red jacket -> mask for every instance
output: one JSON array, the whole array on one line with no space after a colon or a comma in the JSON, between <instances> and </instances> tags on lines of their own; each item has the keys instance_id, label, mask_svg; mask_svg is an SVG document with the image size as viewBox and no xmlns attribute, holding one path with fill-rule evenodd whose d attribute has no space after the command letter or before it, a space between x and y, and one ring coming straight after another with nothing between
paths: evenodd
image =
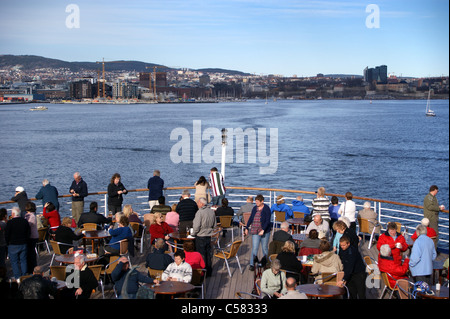
<instances>
[{"instance_id":1,"label":"red jacket","mask_svg":"<svg viewBox=\"0 0 450 319\"><path fill-rule=\"evenodd\" d=\"M406 274L409 269L409 259L405 259L402 265L401 258L385 257L381 256L378 260L378 267L381 272L385 272L390 274L395 280L388 275L388 279L392 288L395 286L396 280L401 279L407 279L408 277Z\"/></svg>"},{"instance_id":2,"label":"red jacket","mask_svg":"<svg viewBox=\"0 0 450 319\"><path fill-rule=\"evenodd\" d=\"M163 240L165 236L173 232L173 230L166 222L162 222L160 226L156 223L152 224L149 229L149 230L151 237L150 241L152 244L154 240L158 238L163 238Z\"/></svg>"},{"instance_id":3,"label":"red jacket","mask_svg":"<svg viewBox=\"0 0 450 319\"><path fill-rule=\"evenodd\" d=\"M56 210L49 212L46 211L46 207L44 207L43 210L43 215L48 221L51 229L56 230L56 228L60 226L60 216L57 210Z\"/></svg>"},{"instance_id":4,"label":"red jacket","mask_svg":"<svg viewBox=\"0 0 450 319\"><path fill-rule=\"evenodd\" d=\"M387 230L386 231L386 232L382 234L379 238L377 243L377 247L378 251L380 251L380 247L385 244L388 244L391 249L392 255L394 258L398 258L401 259L401 252L403 252L407 250L408 246L404 237L404 236L397 232L397 236L395 240L390 236ZM396 246L397 243L399 243L403 246L399 250ZM380 259L380 255L379 253L378 259Z\"/></svg>"}]
</instances>

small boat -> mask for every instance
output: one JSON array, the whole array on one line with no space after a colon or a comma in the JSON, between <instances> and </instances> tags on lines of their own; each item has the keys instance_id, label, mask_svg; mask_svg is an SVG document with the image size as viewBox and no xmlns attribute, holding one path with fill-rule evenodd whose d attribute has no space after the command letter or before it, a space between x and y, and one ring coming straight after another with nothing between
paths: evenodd
<instances>
[{"instance_id":1,"label":"small boat","mask_svg":"<svg viewBox=\"0 0 450 319\"><path fill-rule=\"evenodd\" d=\"M431 90L429 90L427 103L426 110L426 116L431 117L435 117L436 115L434 111L432 110L431 110L430 106L430 102Z\"/></svg>"},{"instance_id":2,"label":"small boat","mask_svg":"<svg viewBox=\"0 0 450 319\"><path fill-rule=\"evenodd\" d=\"M38 107L34 107L30 108L30 111L43 111L48 110L48 108L44 106L36 106Z\"/></svg>"}]
</instances>

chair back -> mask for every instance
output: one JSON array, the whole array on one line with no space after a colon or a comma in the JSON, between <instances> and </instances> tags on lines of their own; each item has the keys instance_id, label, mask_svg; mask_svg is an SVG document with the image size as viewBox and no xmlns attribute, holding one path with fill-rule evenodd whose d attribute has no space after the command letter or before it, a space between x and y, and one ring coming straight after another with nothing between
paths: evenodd
<instances>
[{"instance_id":1,"label":"chair back","mask_svg":"<svg viewBox=\"0 0 450 319\"><path fill-rule=\"evenodd\" d=\"M89 265L88 268L92 271L94 275L97 280L98 281L99 281L103 266L104 265Z\"/></svg>"},{"instance_id":2,"label":"chair back","mask_svg":"<svg viewBox=\"0 0 450 319\"><path fill-rule=\"evenodd\" d=\"M129 245L128 244L128 239L124 239L120 241L120 255L126 255L128 252Z\"/></svg>"},{"instance_id":3,"label":"chair back","mask_svg":"<svg viewBox=\"0 0 450 319\"><path fill-rule=\"evenodd\" d=\"M93 231L97 230L97 224L95 223L85 223L83 224L81 229L87 231Z\"/></svg>"},{"instance_id":4,"label":"chair back","mask_svg":"<svg viewBox=\"0 0 450 319\"><path fill-rule=\"evenodd\" d=\"M370 234L370 224L368 220L363 218L358 218L359 230L359 232L366 233Z\"/></svg>"},{"instance_id":5,"label":"chair back","mask_svg":"<svg viewBox=\"0 0 450 319\"><path fill-rule=\"evenodd\" d=\"M129 224L133 230L134 234L135 239L136 238L140 238L141 236L140 231L141 227L140 229L140 224L137 222L130 222Z\"/></svg>"},{"instance_id":6,"label":"chair back","mask_svg":"<svg viewBox=\"0 0 450 319\"><path fill-rule=\"evenodd\" d=\"M398 281L397 279L396 286L399 288L398 291L400 298L401 299L412 299L410 298L412 295L411 290L411 284L408 280L404 279L399 279Z\"/></svg>"},{"instance_id":7,"label":"chair back","mask_svg":"<svg viewBox=\"0 0 450 319\"><path fill-rule=\"evenodd\" d=\"M48 231L48 227L43 227L38 229L38 242L42 242L45 241L46 235Z\"/></svg>"},{"instance_id":8,"label":"chair back","mask_svg":"<svg viewBox=\"0 0 450 319\"><path fill-rule=\"evenodd\" d=\"M304 218L305 213L301 212L294 212L296 211L293 212L294 218Z\"/></svg>"},{"instance_id":9,"label":"chair back","mask_svg":"<svg viewBox=\"0 0 450 319\"><path fill-rule=\"evenodd\" d=\"M220 223L222 228L230 228L232 224L232 220L233 216L226 215L224 216L219 216Z\"/></svg>"},{"instance_id":10,"label":"chair back","mask_svg":"<svg viewBox=\"0 0 450 319\"><path fill-rule=\"evenodd\" d=\"M205 276L206 270L207 269L192 269L192 275L191 284L195 286L200 286L203 284Z\"/></svg>"},{"instance_id":11,"label":"chair back","mask_svg":"<svg viewBox=\"0 0 450 319\"><path fill-rule=\"evenodd\" d=\"M232 258L236 256L240 246L242 243L242 241L240 240L233 242L230 248L230 250L228 258Z\"/></svg>"},{"instance_id":12,"label":"chair back","mask_svg":"<svg viewBox=\"0 0 450 319\"><path fill-rule=\"evenodd\" d=\"M109 264L105 266L105 268L103 272L108 275L112 275L111 274L114 270L118 264L119 262L119 256L112 256L111 255Z\"/></svg>"},{"instance_id":13,"label":"chair back","mask_svg":"<svg viewBox=\"0 0 450 319\"><path fill-rule=\"evenodd\" d=\"M163 270L159 270L153 269L149 267L148 268L148 272L150 277L154 279L159 275L160 279L162 275L162 273L165 271ZM194 274L194 271L193 272Z\"/></svg>"},{"instance_id":14,"label":"chair back","mask_svg":"<svg viewBox=\"0 0 450 319\"><path fill-rule=\"evenodd\" d=\"M219 227L215 229L214 232L211 236L211 243L214 249L215 248L219 248L220 246L219 240L220 238L220 234L223 228Z\"/></svg>"},{"instance_id":15,"label":"chair back","mask_svg":"<svg viewBox=\"0 0 450 319\"><path fill-rule=\"evenodd\" d=\"M397 226L397 232L400 233L401 233L402 224L399 222L395 222Z\"/></svg>"},{"instance_id":16,"label":"chair back","mask_svg":"<svg viewBox=\"0 0 450 319\"><path fill-rule=\"evenodd\" d=\"M280 241L279 241L274 240L269 243L269 255L276 254L280 253L282 250L283 245L284 247L284 242Z\"/></svg>"},{"instance_id":17,"label":"chair back","mask_svg":"<svg viewBox=\"0 0 450 319\"><path fill-rule=\"evenodd\" d=\"M58 279L58 280L65 281L66 277L66 266L50 266L50 271L51 277L54 277Z\"/></svg>"},{"instance_id":18,"label":"chair back","mask_svg":"<svg viewBox=\"0 0 450 319\"><path fill-rule=\"evenodd\" d=\"M51 240L49 241L52 247L53 253L57 255L61 255L60 246L59 248L59 243L55 241Z\"/></svg>"},{"instance_id":19,"label":"chair back","mask_svg":"<svg viewBox=\"0 0 450 319\"><path fill-rule=\"evenodd\" d=\"M284 222L285 220L285 212L279 211L274 211L275 215L275 221L278 222Z\"/></svg>"},{"instance_id":20,"label":"chair back","mask_svg":"<svg viewBox=\"0 0 450 319\"><path fill-rule=\"evenodd\" d=\"M392 287L392 286L388 278L388 274L385 272L381 272L381 276L386 287L387 287L391 290L394 290L395 287ZM396 288L395 290L397 290Z\"/></svg>"},{"instance_id":21,"label":"chair back","mask_svg":"<svg viewBox=\"0 0 450 319\"><path fill-rule=\"evenodd\" d=\"M305 256L312 255L321 254L322 252L319 248L315 248L303 247L300 249L299 256L302 256L307 255Z\"/></svg>"}]
</instances>

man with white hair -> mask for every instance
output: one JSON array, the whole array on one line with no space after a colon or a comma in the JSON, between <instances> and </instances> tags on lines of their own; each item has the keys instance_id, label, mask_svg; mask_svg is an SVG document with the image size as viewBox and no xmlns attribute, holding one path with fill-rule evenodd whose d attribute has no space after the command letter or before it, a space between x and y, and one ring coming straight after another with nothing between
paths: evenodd
<instances>
[{"instance_id":1,"label":"man with white hair","mask_svg":"<svg viewBox=\"0 0 450 319\"><path fill-rule=\"evenodd\" d=\"M309 233L312 229L316 229L319 234L319 239L325 238L329 230L329 225L328 221L322 219L322 216L318 214L313 217L313 222L310 223L307 228L305 232L308 236L309 234Z\"/></svg>"},{"instance_id":2,"label":"man with white hair","mask_svg":"<svg viewBox=\"0 0 450 319\"><path fill-rule=\"evenodd\" d=\"M415 281L422 281L427 282L431 287L432 283L433 261L437 256L436 250L432 239L427 236L427 227L421 224L417 226L416 231L418 237L414 243L412 248L409 265L411 273Z\"/></svg>"},{"instance_id":3,"label":"man with white hair","mask_svg":"<svg viewBox=\"0 0 450 319\"><path fill-rule=\"evenodd\" d=\"M25 207L27 203L29 200L27 196L27 194L25 190L22 186L18 186L15 190L15 194L11 199L11 201L17 202L21 212L21 217L24 217L26 213L26 211Z\"/></svg>"},{"instance_id":4,"label":"man with white hair","mask_svg":"<svg viewBox=\"0 0 450 319\"><path fill-rule=\"evenodd\" d=\"M73 176L74 179L69 190L72 195L72 216L77 224L84 209L84 199L88 194L88 188L86 182L82 178L79 172L75 172Z\"/></svg>"},{"instance_id":5,"label":"man with white hair","mask_svg":"<svg viewBox=\"0 0 450 319\"><path fill-rule=\"evenodd\" d=\"M42 185L43 185L39 191L35 196L36 199L40 199L42 200L42 204L44 205L48 202L52 203L55 207L58 212L59 212L59 210L58 191L56 187L52 186L48 180L49 179L45 179L42 181Z\"/></svg>"},{"instance_id":6,"label":"man with white hair","mask_svg":"<svg viewBox=\"0 0 450 319\"><path fill-rule=\"evenodd\" d=\"M392 287L396 285L396 280L401 279L408 279L407 273L409 269L409 259L407 256L402 264L401 256L396 257L392 256L392 252L390 246L387 244L385 244L380 247L380 256L378 260L378 267L381 272L385 272L390 274L394 278L388 277L389 281Z\"/></svg>"},{"instance_id":7,"label":"man with white hair","mask_svg":"<svg viewBox=\"0 0 450 319\"><path fill-rule=\"evenodd\" d=\"M195 237L195 242L197 251L201 254L205 262L206 275L210 277L212 270L212 258L211 237L213 234L216 223L216 217L214 212L207 204L207 199L202 197L197 201L198 210L193 221L193 231L191 235Z\"/></svg>"},{"instance_id":8,"label":"man with white hair","mask_svg":"<svg viewBox=\"0 0 450 319\"><path fill-rule=\"evenodd\" d=\"M5 232L5 239L8 246L8 254L10 259L14 277L17 280L22 276L26 275L27 271L27 243L31 233L30 226L27 220L21 217L21 212L19 207L12 207L12 219L7 222Z\"/></svg>"}]
</instances>

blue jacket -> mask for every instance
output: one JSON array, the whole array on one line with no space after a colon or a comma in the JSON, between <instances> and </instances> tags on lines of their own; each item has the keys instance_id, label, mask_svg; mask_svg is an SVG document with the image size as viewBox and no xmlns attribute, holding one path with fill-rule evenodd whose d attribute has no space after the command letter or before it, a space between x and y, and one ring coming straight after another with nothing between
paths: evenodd
<instances>
[{"instance_id":1,"label":"blue jacket","mask_svg":"<svg viewBox=\"0 0 450 319\"><path fill-rule=\"evenodd\" d=\"M425 276L433 274L433 260L435 260L437 256L433 240L425 234L418 237L415 241L411 252L409 266L412 276Z\"/></svg>"},{"instance_id":2,"label":"blue jacket","mask_svg":"<svg viewBox=\"0 0 450 319\"><path fill-rule=\"evenodd\" d=\"M272 205L271 210L272 215L274 211L280 211L285 212L285 218L286 220L292 218L293 218L293 213L290 207L287 205L283 203L284 204L276 204L276 203Z\"/></svg>"},{"instance_id":3,"label":"blue jacket","mask_svg":"<svg viewBox=\"0 0 450 319\"><path fill-rule=\"evenodd\" d=\"M338 213L340 206L340 204L336 206L331 205L329 208L330 219L331 218L333 220L338 220L340 216Z\"/></svg>"},{"instance_id":4,"label":"blue jacket","mask_svg":"<svg viewBox=\"0 0 450 319\"><path fill-rule=\"evenodd\" d=\"M134 296L137 292L139 287L139 282L148 283L153 283L153 279L140 273L140 272L135 269L127 269L125 272L123 269L123 263L120 261L111 274L111 277L114 282L117 295L120 297L122 292L122 289L127 273L131 271L130 275L128 278L127 293Z\"/></svg>"},{"instance_id":5,"label":"blue jacket","mask_svg":"<svg viewBox=\"0 0 450 319\"><path fill-rule=\"evenodd\" d=\"M157 200L160 198L159 197L163 196L164 180L162 179L158 176L152 176L148 181L147 187L149 190L149 195L148 200Z\"/></svg>"},{"instance_id":6,"label":"blue jacket","mask_svg":"<svg viewBox=\"0 0 450 319\"><path fill-rule=\"evenodd\" d=\"M116 249L120 249L120 243L117 243L120 241L124 239L131 239L132 241L133 235L128 225L124 227L120 227L115 229L110 229L109 232L110 236L111 234L111 238L110 243L111 243L110 247Z\"/></svg>"},{"instance_id":7,"label":"blue jacket","mask_svg":"<svg viewBox=\"0 0 450 319\"><path fill-rule=\"evenodd\" d=\"M264 231L265 234L270 232L271 230L271 218L272 214L270 208L265 203L262 211L261 214L261 227ZM246 227L248 229L252 223L255 215L257 211L257 206L254 206L253 208Z\"/></svg>"},{"instance_id":8,"label":"blue jacket","mask_svg":"<svg viewBox=\"0 0 450 319\"><path fill-rule=\"evenodd\" d=\"M36 195L35 198L38 199L42 199L42 203L44 206L46 202L50 202L54 204L57 210L59 211L58 191L57 191L56 187L53 186L49 184L46 184L48 185L42 187Z\"/></svg>"},{"instance_id":9,"label":"blue jacket","mask_svg":"<svg viewBox=\"0 0 450 319\"><path fill-rule=\"evenodd\" d=\"M310 212L309 208L305 205L303 201L295 200L293 201L292 202L292 211L295 212L300 212L306 214L304 215L309 215L310 213Z\"/></svg>"}]
</instances>

